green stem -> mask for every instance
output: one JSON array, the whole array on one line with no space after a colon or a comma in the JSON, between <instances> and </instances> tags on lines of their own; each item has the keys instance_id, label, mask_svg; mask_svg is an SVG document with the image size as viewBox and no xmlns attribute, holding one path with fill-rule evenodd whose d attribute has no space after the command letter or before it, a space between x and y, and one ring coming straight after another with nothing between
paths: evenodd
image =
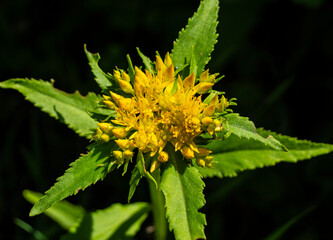
<instances>
[{"instance_id":1,"label":"green stem","mask_svg":"<svg viewBox=\"0 0 333 240\"><path fill-rule=\"evenodd\" d=\"M159 190L156 189L156 185L150 181L148 181L149 183L150 193L151 197L154 223L155 235L155 239L158 240L166 240L167 236L167 223L165 211L165 202L163 193Z\"/></svg>"}]
</instances>

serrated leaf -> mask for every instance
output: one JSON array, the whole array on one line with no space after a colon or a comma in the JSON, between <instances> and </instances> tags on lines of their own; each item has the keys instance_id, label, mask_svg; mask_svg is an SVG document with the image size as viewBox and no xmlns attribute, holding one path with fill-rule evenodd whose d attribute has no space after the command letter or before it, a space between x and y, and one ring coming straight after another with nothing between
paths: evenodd
<instances>
[{"instance_id":1,"label":"serrated leaf","mask_svg":"<svg viewBox=\"0 0 333 240\"><path fill-rule=\"evenodd\" d=\"M248 139L252 139L261 142L270 147L274 149L279 150L287 151L287 148L272 136L271 135L266 137L266 138L263 137L257 133L256 128L253 122L251 121L246 117L242 117L235 113L233 113L225 116L227 122L225 122L224 128L236 135L242 138L244 137Z\"/></svg>"},{"instance_id":2,"label":"serrated leaf","mask_svg":"<svg viewBox=\"0 0 333 240\"><path fill-rule=\"evenodd\" d=\"M287 147L289 151L280 151L272 149L260 142L250 139L240 138L232 134L229 138L222 140L216 140L205 146L213 151L212 156L214 156L213 164L213 168L199 168L202 175L206 177L211 177L215 176L222 177L234 177L241 171L265 167L268 166L272 166L280 162L296 162L302 160L309 159L313 157L328 153L333 151L333 145L320 143L315 143L304 140L299 140L295 138L279 134L269 131L261 129L257 129L258 133L265 137L270 135Z\"/></svg>"},{"instance_id":3,"label":"serrated leaf","mask_svg":"<svg viewBox=\"0 0 333 240\"><path fill-rule=\"evenodd\" d=\"M86 214L78 229L76 233L72 234L67 234L61 237L61 240L70 240L74 239L87 240L101 240L132 239L139 229L141 225L146 218L147 214L150 209L149 204L141 202L136 203L124 205L120 204L113 204L108 208L94 212Z\"/></svg>"},{"instance_id":4,"label":"serrated leaf","mask_svg":"<svg viewBox=\"0 0 333 240\"><path fill-rule=\"evenodd\" d=\"M74 232L79 224L85 212L83 208L80 206L74 205L64 200L63 201L55 203L54 205L45 211L45 214L60 225L62 227L66 230L70 232ZM43 194L36 192L35 192L28 190L24 190L23 193L24 198L29 202L33 204L36 204L43 195Z\"/></svg>"},{"instance_id":5,"label":"serrated leaf","mask_svg":"<svg viewBox=\"0 0 333 240\"><path fill-rule=\"evenodd\" d=\"M178 39L175 41L173 51L172 49L171 57L176 68L182 68L186 64L190 64L191 62L192 52L194 57L197 68L196 77L203 71L205 65L209 62L211 53L217 40L218 35L216 33L217 22L219 6L218 5L218 0L203 0L200 5L196 13L189 20L187 25L185 29L181 30ZM192 65L192 70L194 67Z\"/></svg>"},{"instance_id":6,"label":"serrated leaf","mask_svg":"<svg viewBox=\"0 0 333 240\"><path fill-rule=\"evenodd\" d=\"M84 46L84 50L88 59L91 69L95 77L95 81L98 83L99 87L103 90L105 90L111 87L114 83L114 79L109 75L103 72L103 70L99 67L98 63L100 59L100 57L99 53L90 53L87 49L85 44Z\"/></svg>"},{"instance_id":7,"label":"serrated leaf","mask_svg":"<svg viewBox=\"0 0 333 240\"><path fill-rule=\"evenodd\" d=\"M205 214L197 211L204 206L205 202L203 193L204 183L201 178L202 177L198 170L194 167L191 167L183 158L179 152L175 152L172 146L167 145L166 150L169 155L169 160L167 165L162 171L160 187L165 197L166 213L169 223L170 230L173 230L176 238L184 240L192 239L205 238L204 227L206 224Z\"/></svg>"},{"instance_id":8,"label":"serrated leaf","mask_svg":"<svg viewBox=\"0 0 333 240\"><path fill-rule=\"evenodd\" d=\"M78 160L70 164L70 168L66 170L65 174L57 179L57 181L53 187L49 189L46 193L37 203L31 210L30 215L31 216L37 215L43 212L57 202L58 202L69 196L76 194L78 191L83 190L87 187L97 182L98 180L102 179L107 175L110 155L110 149L112 149L112 144L116 144L113 142L103 144L94 144L94 147L91 147L89 153L81 156Z\"/></svg>"},{"instance_id":9,"label":"serrated leaf","mask_svg":"<svg viewBox=\"0 0 333 240\"><path fill-rule=\"evenodd\" d=\"M26 99L33 103L37 107L41 108L41 110L58 120L66 124L78 134L81 136L90 138L93 129L97 128L97 124L95 120L90 117L87 113L87 111L93 111L100 106L98 105L99 98L94 93L90 93L86 96L83 96L78 92L71 94L66 93L53 87L52 83L40 80L28 79L11 79L0 83L0 87L13 89L17 90L24 95Z\"/></svg>"}]
</instances>

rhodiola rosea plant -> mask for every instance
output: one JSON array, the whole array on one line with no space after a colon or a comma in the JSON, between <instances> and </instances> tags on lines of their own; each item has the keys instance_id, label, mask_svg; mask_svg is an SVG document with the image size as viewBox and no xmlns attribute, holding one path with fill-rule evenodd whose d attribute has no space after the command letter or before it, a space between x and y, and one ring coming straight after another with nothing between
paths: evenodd
<instances>
[{"instance_id":1,"label":"rhodiola rosea plant","mask_svg":"<svg viewBox=\"0 0 333 240\"><path fill-rule=\"evenodd\" d=\"M333 151L333 145L314 143L282 135L263 129L257 129L249 119L233 112L232 107L235 103L235 98L227 99L225 93L213 88L218 81L223 81L223 76L211 72L206 68L218 36L216 32L219 4L218 0L205 0L200 3L198 11L189 21L187 26L180 33L170 53L157 53L153 60L138 51L144 66L131 63L131 58L127 55L128 69L115 69L110 73L103 71L98 64L101 56L89 52L85 47L90 66L101 91L83 96L78 93L68 94L54 88L53 82L30 79L11 79L1 83L1 88L11 88L20 91L26 98L51 116L65 123L79 135L91 140L87 153L81 155L44 195L40 199L38 194L28 191L24 192L25 197L35 204L30 213L31 217L44 212L52 217L69 231L61 239L126 239L134 236L151 210L153 215L156 239L166 239L168 227L177 239L206 239L204 228L207 224L205 216L201 209L205 204L204 189L204 179L214 177L234 177L241 171L275 165L280 161L295 162ZM147 179L151 195L151 204L145 203L113 204L109 208L89 213L78 207L61 201L67 197L76 194L115 171L121 171L123 175L131 174L128 197L129 203L143 177Z\"/></svg>"}]
</instances>

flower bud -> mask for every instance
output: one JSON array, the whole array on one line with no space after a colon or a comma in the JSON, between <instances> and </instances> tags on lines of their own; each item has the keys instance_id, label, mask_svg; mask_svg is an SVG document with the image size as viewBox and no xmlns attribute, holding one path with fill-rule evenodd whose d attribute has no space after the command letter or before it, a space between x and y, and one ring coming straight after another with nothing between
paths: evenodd
<instances>
[{"instance_id":1,"label":"flower bud","mask_svg":"<svg viewBox=\"0 0 333 240\"><path fill-rule=\"evenodd\" d=\"M212 122L207 128L207 132L211 135L213 135L215 131L215 127L216 128L214 124Z\"/></svg>"},{"instance_id":2,"label":"flower bud","mask_svg":"<svg viewBox=\"0 0 333 240\"><path fill-rule=\"evenodd\" d=\"M211 121L213 121L211 117L207 116L205 117L201 120L201 121L204 126L207 126L213 122Z\"/></svg>"},{"instance_id":3,"label":"flower bud","mask_svg":"<svg viewBox=\"0 0 333 240\"><path fill-rule=\"evenodd\" d=\"M103 131L99 128L97 128L95 134L92 135L92 139L96 141L100 140L101 135L102 137Z\"/></svg>"},{"instance_id":4,"label":"flower bud","mask_svg":"<svg viewBox=\"0 0 333 240\"><path fill-rule=\"evenodd\" d=\"M109 142L110 140L110 136L108 134L104 133L103 133L100 138L101 140L105 142Z\"/></svg>"},{"instance_id":5,"label":"flower bud","mask_svg":"<svg viewBox=\"0 0 333 240\"><path fill-rule=\"evenodd\" d=\"M204 159L206 163L206 164L211 163L214 157L212 156L206 156Z\"/></svg>"},{"instance_id":6,"label":"flower bud","mask_svg":"<svg viewBox=\"0 0 333 240\"><path fill-rule=\"evenodd\" d=\"M128 74L126 72L122 72L122 80L127 81L125 82L130 82L130 78Z\"/></svg>"},{"instance_id":7,"label":"flower bud","mask_svg":"<svg viewBox=\"0 0 333 240\"><path fill-rule=\"evenodd\" d=\"M205 157L209 155L212 151L209 150L209 149L201 147L198 148L198 153L195 154L196 156L201 157Z\"/></svg>"},{"instance_id":8,"label":"flower bud","mask_svg":"<svg viewBox=\"0 0 333 240\"><path fill-rule=\"evenodd\" d=\"M115 140L115 141L120 148L125 150L130 148L131 144L130 146L130 140L126 139L119 139Z\"/></svg>"},{"instance_id":9,"label":"flower bud","mask_svg":"<svg viewBox=\"0 0 333 240\"><path fill-rule=\"evenodd\" d=\"M124 97L111 91L110 92L111 96L114 102L118 105L119 101L120 100L124 98Z\"/></svg>"},{"instance_id":10,"label":"flower bud","mask_svg":"<svg viewBox=\"0 0 333 240\"><path fill-rule=\"evenodd\" d=\"M116 70L114 70L113 73L114 78L118 81L121 80L121 76L120 71Z\"/></svg>"},{"instance_id":11,"label":"flower bud","mask_svg":"<svg viewBox=\"0 0 333 240\"><path fill-rule=\"evenodd\" d=\"M123 91L126 93L134 93L134 90L131 84L129 84L131 83L124 80L119 80L118 82L120 87L122 90Z\"/></svg>"},{"instance_id":12,"label":"flower bud","mask_svg":"<svg viewBox=\"0 0 333 240\"><path fill-rule=\"evenodd\" d=\"M118 164L122 164L124 161L123 156L123 152L118 150L117 151L113 151L113 155L116 160Z\"/></svg>"},{"instance_id":13,"label":"flower bud","mask_svg":"<svg viewBox=\"0 0 333 240\"><path fill-rule=\"evenodd\" d=\"M106 95L102 95L105 100L110 101L113 99L111 97Z\"/></svg>"},{"instance_id":14,"label":"flower bud","mask_svg":"<svg viewBox=\"0 0 333 240\"><path fill-rule=\"evenodd\" d=\"M183 156L187 159L191 159L194 158L194 152L190 147L186 146L184 146L181 151Z\"/></svg>"},{"instance_id":15,"label":"flower bud","mask_svg":"<svg viewBox=\"0 0 333 240\"><path fill-rule=\"evenodd\" d=\"M158 158L157 158L159 162L163 163L167 162L169 157L167 152L163 151L162 150L159 154Z\"/></svg>"},{"instance_id":16,"label":"flower bud","mask_svg":"<svg viewBox=\"0 0 333 240\"><path fill-rule=\"evenodd\" d=\"M158 169L160 167L161 163L159 161L155 160L151 163L150 170L151 174L152 173Z\"/></svg>"},{"instance_id":17,"label":"flower bud","mask_svg":"<svg viewBox=\"0 0 333 240\"><path fill-rule=\"evenodd\" d=\"M215 83L201 82L194 87L197 93L199 94L203 94L209 90L214 84Z\"/></svg>"},{"instance_id":18,"label":"flower bud","mask_svg":"<svg viewBox=\"0 0 333 240\"><path fill-rule=\"evenodd\" d=\"M112 135L112 129L115 127L110 123L97 123L101 130L105 133L109 135Z\"/></svg>"},{"instance_id":19,"label":"flower bud","mask_svg":"<svg viewBox=\"0 0 333 240\"><path fill-rule=\"evenodd\" d=\"M125 129L121 127L116 128L112 129L112 132L115 137L119 139L122 139L126 137L127 135L127 133Z\"/></svg>"},{"instance_id":20,"label":"flower bud","mask_svg":"<svg viewBox=\"0 0 333 240\"><path fill-rule=\"evenodd\" d=\"M204 159L201 158L197 158L196 161L197 165L203 167L205 167L206 163L204 160Z\"/></svg>"},{"instance_id":21,"label":"flower bud","mask_svg":"<svg viewBox=\"0 0 333 240\"><path fill-rule=\"evenodd\" d=\"M123 157L124 155L125 160L132 160L132 158L134 154L135 153L131 150L128 149L123 152Z\"/></svg>"},{"instance_id":22,"label":"flower bud","mask_svg":"<svg viewBox=\"0 0 333 240\"><path fill-rule=\"evenodd\" d=\"M106 100L102 102L110 109L113 110L115 109L115 105L112 101Z\"/></svg>"}]
</instances>

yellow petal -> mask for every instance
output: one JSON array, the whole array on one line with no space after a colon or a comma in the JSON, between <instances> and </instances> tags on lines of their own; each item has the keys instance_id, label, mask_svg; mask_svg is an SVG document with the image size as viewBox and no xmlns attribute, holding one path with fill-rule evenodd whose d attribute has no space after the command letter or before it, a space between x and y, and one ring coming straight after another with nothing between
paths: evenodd
<instances>
[{"instance_id":1,"label":"yellow petal","mask_svg":"<svg viewBox=\"0 0 333 240\"><path fill-rule=\"evenodd\" d=\"M206 116L212 116L214 114L215 110L215 105L209 105L209 106L205 108L202 114Z\"/></svg>"},{"instance_id":2,"label":"yellow petal","mask_svg":"<svg viewBox=\"0 0 333 240\"><path fill-rule=\"evenodd\" d=\"M148 83L147 76L137 67L135 67L135 77L137 77L141 79L141 81L145 83L146 84Z\"/></svg>"},{"instance_id":3,"label":"yellow petal","mask_svg":"<svg viewBox=\"0 0 333 240\"><path fill-rule=\"evenodd\" d=\"M133 107L132 100L131 98L121 98L118 102L118 106L122 109L127 111L130 112L132 111L134 106Z\"/></svg>"},{"instance_id":4,"label":"yellow petal","mask_svg":"<svg viewBox=\"0 0 333 240\"><path fill-rule=\"evenodd\" d=\"M156 70L157 72L162 71L163 73L166 67L162 60L159 56L156 56Z\"/></svg>"},{"instance_id":5,"label":"yellow petal","mask_svg":"<svg viewBox=\"0 0 333 240\"><path fill-rule=\"evenodd\" d=\"M202 82L206 82L209 76L209 69L208 69L202 73L199 78L199 81Z\"/></svg>"},{"instance_id":6,"label":"yellow petal","mask_svg":"<svg viewBox=\"0 0 333 240\"><path fill-rule=\"evenodd\" d=\"M199 81L201 82L205 82L214 83L215 79L215 74L211 75L209 75L209 69L208 69L200 75Z\"/></svg>"},{"instance_id":7,"label":"yellow petal","mask_svg":"<svg viewBox=\"0 0 333 240\"><path fill-rule=\"evenodd\" d=\"M172 61L170 57L169 52L167 52L165 56L164 62L167 68L168 67L172 64Z\"/></svg>"},{"instance_id":8,"label":"yellow petal","mask_svg":"<svg viewBox=\"0 0 333 240\"><path fill-rule=\"evenodd\" d=\"M214 105L218 104L219 100L218 98L218 94L216 93L212 100L210 101L209 105Z\"/></svg>"},{"instance_id":9,"label":"yellow petal","mask_svg":"<svg viewBox=\"0 0 333 240\"><path fill-rule=\"evenodd\" d=\"M195 92L199 94L203 94L209 90L214 84L214 83L205 82L201 82L195 86L194 89L196 90Z\"/></svg>"},{"instance_id":10,"label":"yellow petal","mask_svg":"<svg viewBox=\"0 0 333 240\"><path fill-rule=\"evenodd\" d=\"M193 142L189 142L188 145L193 151L198 152L198 149L195 143L192 141Z\"/></svg>"},{"instance_id":11,"label":"yellow petal","mask_svg":"<svg viewBox=\"0 0 333 240\"><path fill-rule=\"evenodd\" d=\"M164 73L164 79L165 77L164 81L170 81L168 80L173 79L174 75L174 67L172 63L171 64L169 67L167 67Z\"/></svg>"},{"instance_id":12,"label":"yellow petal","mask_svg":"<svg viewBox=\"0 0 333 240\"><path fill-rule=\"evenodd\" d=\"M184 90L187 91L190 89L192 89L194 86L195 81L195 77L193 73L190 76L186 77L183 81Z\"/></svg>"}]
</instances>

